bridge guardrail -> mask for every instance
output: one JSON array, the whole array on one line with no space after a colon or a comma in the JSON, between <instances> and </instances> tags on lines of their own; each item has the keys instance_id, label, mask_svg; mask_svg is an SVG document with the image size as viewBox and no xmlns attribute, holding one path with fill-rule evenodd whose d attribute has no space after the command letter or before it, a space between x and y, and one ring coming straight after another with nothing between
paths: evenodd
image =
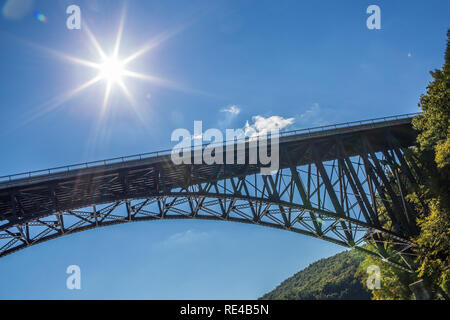
<instances>
[{"instance_id":1,"label":"bridge guardrail","mask_svg":"<svg viewBox=\"0 0 450 320\"><path fill-rule=\"evenodd\" d=\"M176 150L172 149L151 152L133 155L100 160L81 163L27 172L2 176L0 176L0 183L5 183L12 181L23 179L29 179L55 173L70 172L76 170L95 167L103 165L114 164L134 160L138 160L172 154ZM310 134L332 129L346 128L358 125L374 124L382 122L405 119L413 117L421 113L410 113L395 116L383 117L365 120L348 122L330 125L285 131L280 132L278 136L282 137L308 133ZM230 141L224 141L224 146L227 142L231 142L235 143L248 141L249 137ZM209 142L196 147L201 147L212 146ZM195 148L191 148L193 151Z\"/></svg>"}]
</instances>

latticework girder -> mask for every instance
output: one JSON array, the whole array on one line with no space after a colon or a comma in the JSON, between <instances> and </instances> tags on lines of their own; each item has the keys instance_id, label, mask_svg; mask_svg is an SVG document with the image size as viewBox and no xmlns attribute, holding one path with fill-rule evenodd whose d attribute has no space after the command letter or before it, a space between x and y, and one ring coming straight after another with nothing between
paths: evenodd
<instances>
[{"instance_id":1,"label":"latticework girder","mask_svg":"<svg viewBox=\"0 0 450 320\"><path fill-rule=\"evenodd\" d=\"M404 158L403 151L414 143L415 135L408 118L397 122L323 135L308 139L289 136L280 140L280 169L271 175L264 176L259 173L260 166L244 164L196 164L174 165L167 156L122 163L123 165L88 168L75 172L51 174L37 181L33 180L0 184L0 257L33 245L68 234L109 225L139 221L173 219L204 219L240 222L282 229L326 240L346 247L357 248L409 271L414 270L411 264L414 244L408 239L416 232L414 211L401 194L404 183L414 183L419 175Z\"/></svg>"}]
</instances>

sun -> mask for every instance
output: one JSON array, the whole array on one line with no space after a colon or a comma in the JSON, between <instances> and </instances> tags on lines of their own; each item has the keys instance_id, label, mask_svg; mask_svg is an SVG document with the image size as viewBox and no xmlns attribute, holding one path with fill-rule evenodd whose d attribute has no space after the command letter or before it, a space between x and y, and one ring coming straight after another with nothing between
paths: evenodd
<instances>
[{"instance_id":1,"label":"sun","mask_svg":"<svg viewBox=\"0 0 450 320\"><path fill-rule=\"evenodd\" d=\"M128 99L131 105L135 107L134 99L126 84L126 78L135 78L156 83L165 83L163 80L153 76L131 71L127 68L130 63L154 47L157 43L152 42L148 45L127 57L123 59L119 59L119 54L125 16L125 12L123 12L120 22L118 32L113 49L110 55L107 55L103 48L102 48L94 35L85 23L83 27L91 43L96 50L99 56L99 61L90 61L75 57L64 55L59 55L74 63L95 69L97 71L97 75L77 88L73 90L67 95L67 99L79 92L97 83L102 81L106 83L106 87L103 98L102 110L104 111L107 107L110 96L114 87L120 88Z\"/></svg>"},{"instance_id":2,"label":"sun","mask_svg":"<svg viewBox=\"0 0 450 320\"><path fill-rule=\"evenodd\" d=\"M139 95L135 96L128 88L127 83L128 78L134 78L143 81L150 82L154 85L184 92L190 92L196 94L205 94L201 91L190 89L168 80L151 74L145 74L130 70L129 66L132 62L170 38L182 31L187 25L181 25L173 30L169 30L158 35L151 39L140 49L127 56L118 58L121 47L121 43L124 26L126 8L124 8L120 19L117 36L109 54L106 53L86 23L83 23L83 30L91 44L93 49L98 53L98 60L88 60L81 58L68 55L52 49L33 44L33 47L43 50L57 57L74 64L94 69L96 72L95 76L75 88L50 99L44 103L37 115L33 116L32 120L54 110L76 95L90 87L102 82L106 83L103 95L103 102L101 105L101 118L104 116L108 106L109 99L114 90L118 90L122 91L131 106L139 117L143 121L137 102Z\"/></svg>"},{"instance_id":3,"label":"sun","mask_svg":"<svg viewBox=\"0 0 450 320\"><path fill-rule=\"evenodd\" d=\"M116 57L107 57L99 66L99 77L111 83L118 83L122 82L122 79L125 74L125 67L123 62Z\"/></svg>"},{"instance_id":4,"label":"sun","mask_svg":"<svg viewBox=\"0 0 450 320\"><path fill-rule=\"evenodd\" d=\"M102 110L106 108L114 86L121 88L125 95L133 106L134 102L133 96L126 86L125 79L130 77L148 81L158 82L162 81L156 77L131 71L127 69L127 65L132 61L146 52L151 49L151 46L146 47L134 53L130 56L124 59L119 59L119 54L124 22L124 15L122 15L117 36L114 47L111 55L107 55L86 24L84 28L92 44L99 55L99 61L95 62L74 57L66 56L64 57L66 58L74 63L96 69L98 72L96 76L71 92L71 95L87 88L100 81L106 82L106 88L103 99Z\"/></svg>"}]
</instances>

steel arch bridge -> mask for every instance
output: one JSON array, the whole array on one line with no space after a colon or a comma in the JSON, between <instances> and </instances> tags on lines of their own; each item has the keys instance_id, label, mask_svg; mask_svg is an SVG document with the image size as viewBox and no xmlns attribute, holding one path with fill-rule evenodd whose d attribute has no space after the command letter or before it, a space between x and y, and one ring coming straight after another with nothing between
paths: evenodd
<instances>
[{"instance_id":1,"label":"steel arch bridge","mask_svg":"<svg viewBox=\"0 0 450 320\"><path fill-rule=\"evenodd\" d=\"M414 162L404 160L404 150L414 145L416 136L411 124L412 114L281 133L279 141L280 169L272 175L260 176L261 165L241 164L172 164L169 150L165 151L87 163L15 175L0 177L0 258L24 248L69 234L99 227L131 222L170 219L202 219L240 222L282 229L314 237L347 247L355 248L376 256L405 270L413 272L412 256L414 244L409 239L416 231L414 210L404 199L402 192L406 183L416 183L421 174ZM386 211L389 221L381 213L380 206Z\"/></svg>"}]
</instances>

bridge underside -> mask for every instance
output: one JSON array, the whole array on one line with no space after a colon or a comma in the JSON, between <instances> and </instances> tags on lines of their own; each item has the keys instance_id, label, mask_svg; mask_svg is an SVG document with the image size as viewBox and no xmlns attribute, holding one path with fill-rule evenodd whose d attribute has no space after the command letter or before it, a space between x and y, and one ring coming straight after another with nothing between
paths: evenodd
<instances>
[{"instance_id":1,"label":"bridge underside","mask_svg":"<svg viewBox=\"0 0 450 320\"><path fill-rule=\"evenodd\" d=\"M415 232L414 211L400 194L405 183L415 183L419 176L415 167L405 160L403 151L414 144L416 137L408 120L369 128L357 127L342 133L323 134L306 138L290 136L280 140L280 169L272 175L264 176L259 174L261 166L220 164L174 165L168 156L164 156L81 170L74 172L48 175L32 181L26 179L0 184L0 257L29 246L72 233L103 226L138 221L169 219L208 219L249 223L292 231L326 240L343 246L358 248L407 270L412 271L411 260L413 244L407 239ZM382 206L387 214L381 216Z\"/></svg>"}]
</instances>

